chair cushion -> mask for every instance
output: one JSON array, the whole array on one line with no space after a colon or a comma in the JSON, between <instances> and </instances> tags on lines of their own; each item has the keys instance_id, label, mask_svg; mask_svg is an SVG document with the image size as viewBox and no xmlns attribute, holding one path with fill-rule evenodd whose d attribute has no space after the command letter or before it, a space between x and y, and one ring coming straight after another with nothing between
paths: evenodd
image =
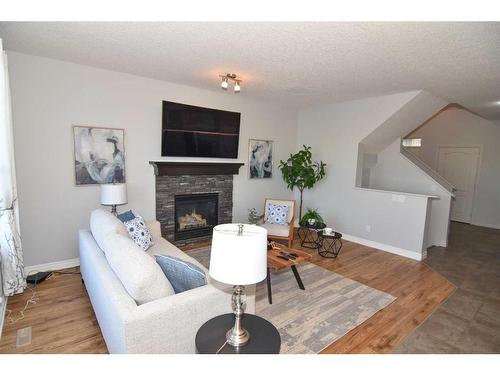
<instances>
[{"instance_id":1,"label":"chair cushion","mask_svg":"<svg viewBox=\"0 0 500 375\"><path fill-rule=\"evenodd\" d=\"M200 268L190 262L174 257L162 255L155 255L156 261L160 266L163 272L170 282L176 294L202 286L207 285L207 278L205 272Z\"/></svg>"},{"instance_id":2,"label":"chair cushion","mask_svg":"<svg viewBox=\"0 0 500 375\"><path fill-rule=\"evenodd\" d=\"M107 240L108 242L110 234L120 234L125 236L129 236L127 230L125 226L118 218L108 211L101 209L97 209L92 212L90 218L90 227L92 235L97 243L101 250L105 251L106 245Z\"/></svg>"},{"instance_id":3,"label":"chair cushion","mask_svg":"<svg viewBox=\"0 0 500 375\"><path fill-rule=\"evenodd\" d=\"M147 226L144 220L141 216L138 216L133 219L124 223L128 231L129 237L140 247L144 250L146 250L153 245L153 239L152 235Z\"/></svg>"},{"instance_id":4,"label":"chair cushion","mask_svg":"<svg viewBox=\"0 0 500 375\"><path fill-rule=\"evenodd\" d=\"M267 206L267 219L266 223L273 224L286 225L287 221L289 206L285 205L277 205L270 203Z\"/></svg>"},{"instance_id":5,"label":"chair cushion","mask_svg":"<svg viewBox=\"0 0 500 375\"><path fill-rule=\"evenodd\" d=\"M145 303L171 295L175 294L173 287L165 276L161 268L152 257L147 254L128 237L120 234L111 234L106 244L105 253L106 258L111 268L121 282L128 293L139 305Z\"/></svg>"},{"instance_id":6,"label":"chair cushion","mask_svg":"<svg viewBox=\"0 0 500 375\"><path fill-rule=\"evenodd\" d=\"M273 236L288 237L289 235L289 226L287 225L272 224L268 223L263 223L265 224L260 224L260 226L266 229L268 233L268 235Z\"/></svg>"}]
</instances>

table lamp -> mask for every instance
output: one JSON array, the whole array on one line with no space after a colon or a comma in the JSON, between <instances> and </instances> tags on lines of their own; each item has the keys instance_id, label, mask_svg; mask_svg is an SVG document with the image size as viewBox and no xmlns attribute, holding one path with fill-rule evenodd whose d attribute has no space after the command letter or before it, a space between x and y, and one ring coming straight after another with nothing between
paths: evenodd
<instances>
[{"instance_id":1,"label":"table lamp","mask_svg":"<svg viewBox=\"0 0 500 375\"><path fill-rule=\"evenodd\" d=\"M239 224L222 224L214 227L212 241L209 274L212 278L223 283L233 285L232 306L235 317L235 324L226 334L227 343L235 347L240 347L246 345L250 338L250 333L241 325L246 301L245 285L255 284L265 279L267 275L267 230L259 226Z\"/></svg>"},{"instance_id":2,"label":"table lamp","mask_svg":"<svg viewBox=\"0 0 500 375\"><path fill-rule=\"evenodd\" d=\"M115 215L117 214L116 207L118 205L127 204L127 192L125 184L101 184L101 191L100 200L102 205L107 205L112 207L110 212Z\"/></svg>"}]
</instances>

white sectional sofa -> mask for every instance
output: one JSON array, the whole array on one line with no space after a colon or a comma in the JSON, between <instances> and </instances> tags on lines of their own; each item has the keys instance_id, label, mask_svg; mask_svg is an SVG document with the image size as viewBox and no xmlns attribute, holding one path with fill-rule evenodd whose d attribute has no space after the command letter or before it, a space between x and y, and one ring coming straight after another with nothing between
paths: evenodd
<instances>
[{"instance_id":1,"label":"white sectional sofa","mask_svg":"<svg viewBox=\"0 0 500 375\"><path fill-rule=\"evenodd\" d=\"M95 210L91 216L91 230L80 230L79 235L80 263L81 273L101 330L110 353L195 353L195 334L204 322L218 315L231 312L231 288L211 280L205 267L169 242L161 237L160 224L156 221L146 223L153 234L154 245L145 252L132 241L127 241L128 237L125 227L115 216L103 210ZM154 254L168 255L183 259L197 265L205 271L208 279L207 285L177 294L165 286L161 269L154 260ZM252 314L255 310L255 301L254 290L249 290L246 311Z\"/></svg>"}]
</instances>

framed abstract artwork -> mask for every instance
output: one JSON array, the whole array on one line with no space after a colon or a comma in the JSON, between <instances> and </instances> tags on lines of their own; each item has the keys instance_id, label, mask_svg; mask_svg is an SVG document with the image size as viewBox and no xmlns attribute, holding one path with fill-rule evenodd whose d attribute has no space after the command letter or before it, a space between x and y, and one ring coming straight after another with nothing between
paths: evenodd
<instances>
[{"instance_id":1,"label":"framed abstract artwork","mask_svg":"<svg viewBox=\"0 0 500 375\"><path fill-rule=\"evenodd\" d=\"M273 141L267 140L263 140L249 139L249 178L252 179L272 178L272 163L273 165L272 157Z\"/></svg>"},{"instance_id":2,"label":"framed abstract artwork","mask_svg":"<svg viewBox=\"0 0 500 375\"><path fill-rule=\"evenodd\" d=\"M75 175L75 183L77 186L82 185L90 185L112 183L125 183L125 161L124 138L124 129L107 128L87 126L73 126L74 161Z\"/></svg>"}]
</instances>

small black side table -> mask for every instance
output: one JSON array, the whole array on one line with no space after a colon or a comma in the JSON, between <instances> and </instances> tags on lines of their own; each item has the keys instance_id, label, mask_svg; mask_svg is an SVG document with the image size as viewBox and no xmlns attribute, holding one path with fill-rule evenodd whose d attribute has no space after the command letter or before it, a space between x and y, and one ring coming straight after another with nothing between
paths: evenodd
<instances>
[{"instance_id":1,"label":"small black side table","mask_svg":"<svg viewBox=\"0 0 500 375\"><path fill-rule=\"evenodd\" d=\"M225 334L234 324L235 317L233 313L229 313L212 318L201 326L196 335L195 341L197 352L201 354L280 354L281 338L279 333L275 326L265 319L255 315L245 313L242 322L243 326L250 334L249 342L245 346L238 348L233 347L228 344L224 344L226 340Z\"/></svg>"},{"instance_id":2,"label":"small black side table","mask_svg":"<svg viewBox=\"0 0 500 375\"><path fill-rule=\"evenodd\" d=\"M337 232L333 232L330 234L326 234L323 230L318 232L318 244L319 242L318 251L319 255L326 258L336 258L338 255L343 245L341 240L342 234Z\"/></svg>"},{"instance_id":3,"label":"small black side table","mask_svg":"<svg viewBox=\"0 0 500 375\"><path fill-rule=\"evenodd\" d=\"M308 224L299 227L298 232L298 236L301 241L301 247L312 249L318 249L320 245L318 233L327 226L323 223L316 223L313 225Z\"/></svg>"}]
</instances>

